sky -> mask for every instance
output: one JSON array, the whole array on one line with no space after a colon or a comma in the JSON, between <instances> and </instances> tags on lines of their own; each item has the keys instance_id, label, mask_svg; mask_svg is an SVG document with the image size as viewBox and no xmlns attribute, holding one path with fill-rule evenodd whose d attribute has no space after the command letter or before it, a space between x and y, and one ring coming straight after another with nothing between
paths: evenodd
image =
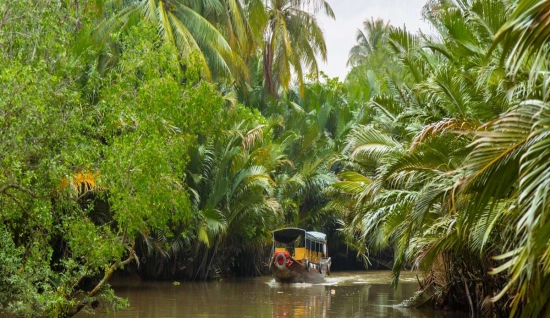
<instances>
[{"instance_id":1,"label":"sky","mask_svg":"<svg viewBox=\"0 0 550 318\"><path fill-rule=\"evenodd\" d=\"M373 17L374 19L381 18L395 26L406 26L408 30L415 31L419 30L428 31L429 27L427 23L422 20L421 13L422 7L428 0L327 0L335 13L336 19L334 20L322 15L318 16L318 22L324 32L328 52L327 63L320 62L320 69L332 77L338 77L343 81L348 71L346 65L350 49L356 44L356 37L357 29L362 28L362 21Z\"/></svg>"}]
</instances>

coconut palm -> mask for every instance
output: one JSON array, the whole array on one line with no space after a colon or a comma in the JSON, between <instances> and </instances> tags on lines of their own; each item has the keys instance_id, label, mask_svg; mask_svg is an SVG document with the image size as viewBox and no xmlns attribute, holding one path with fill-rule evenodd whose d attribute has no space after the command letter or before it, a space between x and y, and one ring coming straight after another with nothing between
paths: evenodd
<instances>
[{"instance_id":1,"label":"coconut palm","mask_svg":"<svg viewBox=\"0 0 550 318\"><path fill-rule=\"evenodd\" d=\"M187 57L193 54L197 55L205 77L218 76L227 76L242 74L244 67L242 60L237 53L239 49L246 54L253 49L253 41L251 31L243 12L243 8L238 1L224 0L220 1L150 0L131 0L125 1L111 0L106 3L102 17L93 33L101 43L107 41L113 32L118 32L136 24L140 21L145 20L158 29L166 41L177 48L182 57Z\"/></svg>"},{"instance_id":2,"label":"coconut palm","mask_svg":"<svg viewBox=\"0 0 550 318\"><path fill-rule=\"evenodd\" d=\"M304 92L304 81L306 74L317 78L319 70L317 60L318 55L325 62L327 57L327 50L322 31L318 24L314 14L319 8L323 8L325 14L334 19L334 14L328 3L324 0L318 0L310 2L293 0L270 0L266 5L268 20L263 36L263 57L264 77L266 90L273 96L277 96L279 87L288 92L294 72L302 96ZM312 7L313 11L307 9Z\"/></svg>"},{"instance_id":3,"label":"coconut palm","mask_svg":"<svg viewBox=\"0 0 550 318\"><path fill-rule=\"evenodd\" d=\"M376 20L372 19L363 21L363 30L359 29L357 31L356 40L357 44L353 46L349 53L347 65L350 66L357 66L363 63L371 54L382 46L387 39L388 32L390 28L389 22L385 22L381 19Z\"/></svg>"},{"instance_id":4,"label":"coconut palm","mask_svg":"<svg viewBox=\"0 0 550 318\"><path fill-rule=\"evenodd\" d=\"M248 59L254 52L256 48L256 42L250 19L247 15L246 9L240 0L219 0L218 3L213 2L217 9L213 9L211 4L207 1L190 2L196 11L201 13L207 20L217 27L225 37L233 50L239 53L244 57Z\"/></svg>"}]
</instances>

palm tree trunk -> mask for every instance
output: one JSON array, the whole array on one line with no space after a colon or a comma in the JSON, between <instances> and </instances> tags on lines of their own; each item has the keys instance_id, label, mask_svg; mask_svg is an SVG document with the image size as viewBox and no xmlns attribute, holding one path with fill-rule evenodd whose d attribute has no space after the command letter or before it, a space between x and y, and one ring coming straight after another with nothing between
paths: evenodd
<instances>
[{"instance_id":1,"label":"palm tree trunk","mask_svg":"<svg viewBox=\"0 0 550 318\"><path fill-rule=\"evenodd\" d=\"M267 90L273 97L277 98L277 90L274 83L273 78L273 69L272 71L273 63L273 57L274 53L270 42L265 41L264 46L263 63L264 67L263 66L264 74L265 86Z\"/></svg>"}]
</instances>

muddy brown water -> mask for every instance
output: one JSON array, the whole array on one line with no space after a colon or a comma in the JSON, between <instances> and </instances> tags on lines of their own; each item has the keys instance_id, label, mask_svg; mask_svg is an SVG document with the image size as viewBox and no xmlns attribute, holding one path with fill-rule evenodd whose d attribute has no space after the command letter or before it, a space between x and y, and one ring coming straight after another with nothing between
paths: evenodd
<instances>
[{"instance_id":1,"label":"muddy brown water","mask_svg":"<svg viewBox=\"0 0 550 318\"><path fill-rule=\"evenodd\" d=\"M217 282L186 282L178 285L168 282L142 282L138 280L118 280L111 282L118 296L129 298L130 307L117 313L107 315L98 312L93 317L209 317L374 317L412 317L425 318L432 317L443 318L468 317L468 314L437 311L429 308L415 309L404 308L397 305L403 300L412 296L417 288L416 273L402 272L401 283L395 291L391 286L391 273L387 271L367 271L363 272L346 272L334 273L321 284L278 284L270 277L228 280ZM78 317L92 317L81 313Z\"/></svg>"}]
</instances>

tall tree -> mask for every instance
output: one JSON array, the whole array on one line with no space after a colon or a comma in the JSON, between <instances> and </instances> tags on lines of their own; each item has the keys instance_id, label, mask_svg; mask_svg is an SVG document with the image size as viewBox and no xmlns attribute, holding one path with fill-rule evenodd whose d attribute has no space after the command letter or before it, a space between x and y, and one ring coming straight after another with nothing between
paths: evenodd
<instances>
[{"instance_id":1,"label":"tall tree","mask_svg":"<svg viewBox=\"0 0 550 318\"><path fill-rule=\"evenodd\" d=\"M288 92L294 71L302 97L305 91L304 84L305 76L309 75L317 78L319 70L317 60L318 55L324 62L327 57L327 50L322 31L318 24L314 14L321 8L328 17L334 18L334 14L328 3L324 0L317 0L310 3L305 1L289 0L270 0L267 5L267 14L268 18L263 37L263 61L265 86L267 91L273 96L277 96L279 87Z\"/></svg>"}]
</instances>

